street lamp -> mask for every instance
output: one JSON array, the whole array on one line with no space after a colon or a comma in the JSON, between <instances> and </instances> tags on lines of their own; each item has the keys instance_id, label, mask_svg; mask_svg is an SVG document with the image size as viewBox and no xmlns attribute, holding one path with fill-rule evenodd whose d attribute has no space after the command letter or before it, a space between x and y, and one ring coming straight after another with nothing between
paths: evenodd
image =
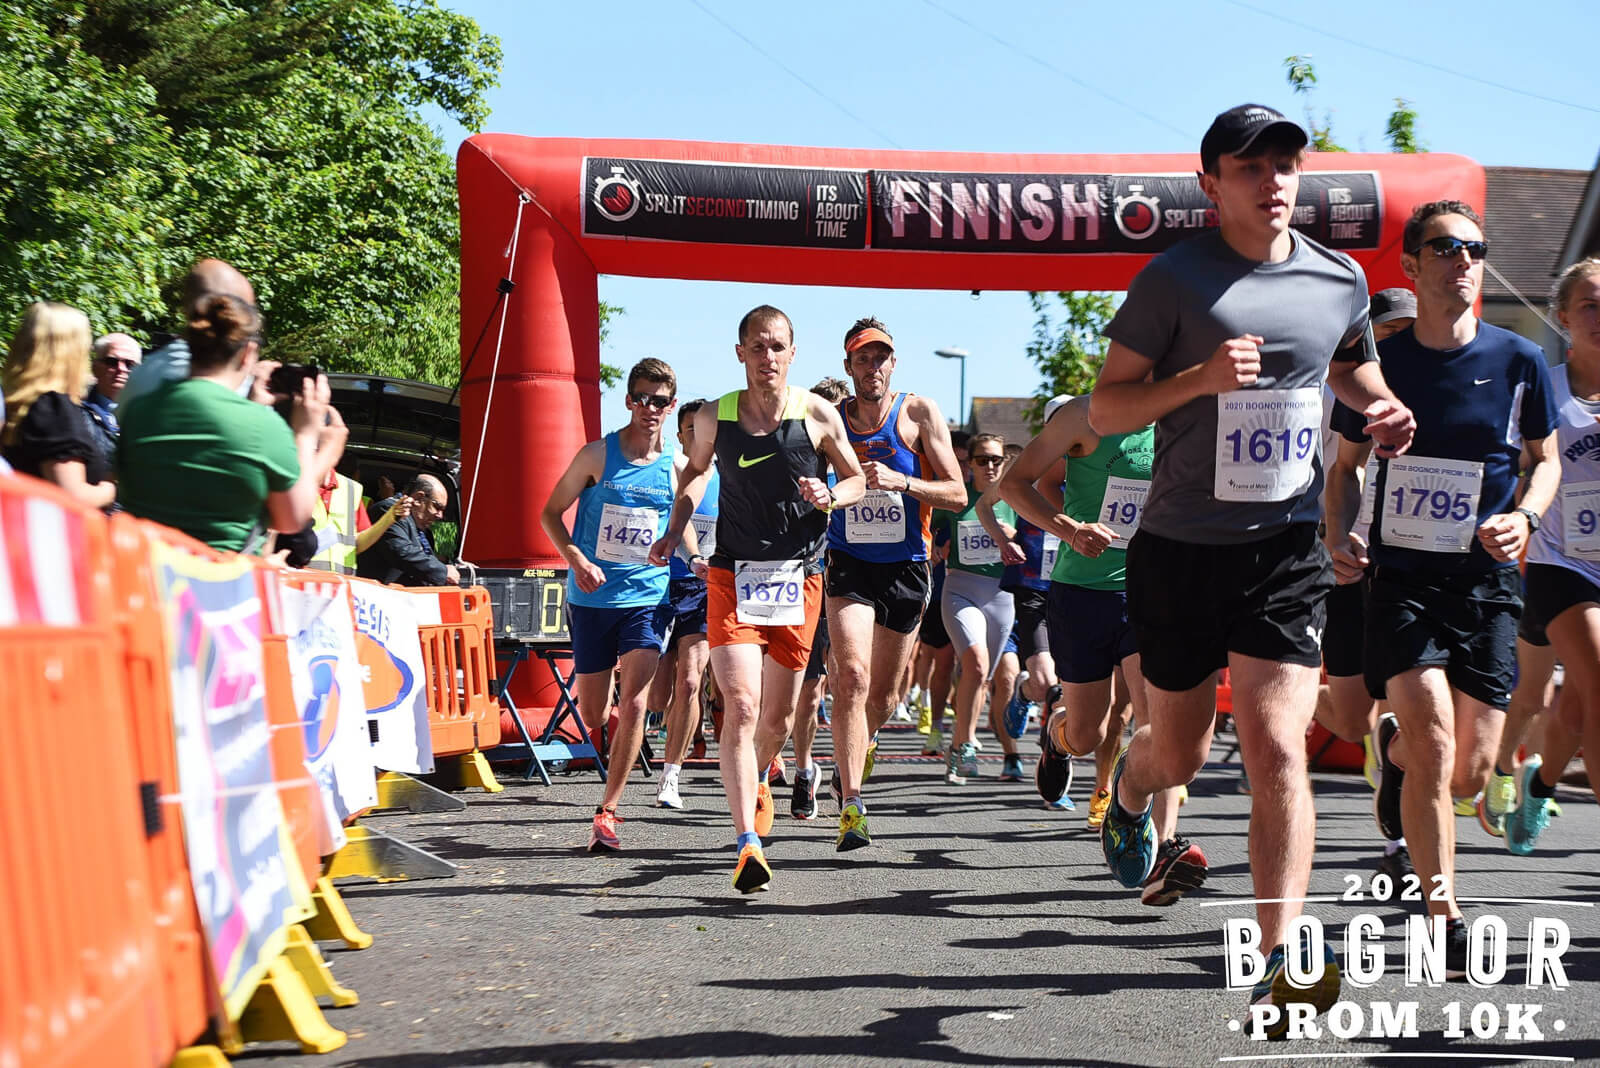
<instances>
[{"instance_id":1,"label":"street lamp","mask_svg":"<svg viewBox=\"0 0 1600 1068\"><path fill-rule=\"evenodd\" d=\"M967 425L966 398L965 389L965 365L969 354L966 349L956 348L942 348L934 351L937 356L948 359L955 359L960 361L960 408L958 412L958 416L961 428L965 429Z\"/></svg>"}]
</instances>

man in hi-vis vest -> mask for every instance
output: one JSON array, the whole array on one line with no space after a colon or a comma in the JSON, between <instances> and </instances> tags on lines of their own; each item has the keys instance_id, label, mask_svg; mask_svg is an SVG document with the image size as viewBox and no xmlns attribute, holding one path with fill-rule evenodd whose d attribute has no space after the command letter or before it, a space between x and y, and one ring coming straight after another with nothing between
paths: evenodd
<instances>
[{"instance_id":1,"label":"man in hi-vis vest","mask_svg":"<svg viewBox=\"0 0 1600 1068\"><path fill-rule=\"evenodd\" d=\"M412 501L409 496L398 495L389 509L374 523L362 506L363 487L360 483L331 470L327 479L320 488L313 512L312 529L316 537L316 551L306 567L342 574L356 574L357 555L371 547L394 522L410 515Z\"/></svg>"}]
</instances>

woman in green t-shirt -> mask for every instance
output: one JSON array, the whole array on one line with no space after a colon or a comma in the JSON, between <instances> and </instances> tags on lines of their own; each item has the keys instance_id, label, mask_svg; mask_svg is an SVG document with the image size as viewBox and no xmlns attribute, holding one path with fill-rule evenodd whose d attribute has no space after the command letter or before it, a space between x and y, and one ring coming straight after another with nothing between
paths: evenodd
<instances>
[{"instance_id":1,"label":"woman in green t-shirt","mask_svg":"<svg viewBox=\"0 0 1600 1068\"><path fill-rule=\"evenodd\" d=\"M959 785L978 773L975 731L987 683L1013 625L1014 608L1012 594L999 588L1003 567L1000 545L978 517L977 502L1001 475L1004 453L1004 439L994 434L976 434L969 442L969 466L971 477L966 508L960 512L936 511L933 526L946 528L949 534L947 568L940 606L942 617L962 666L956 699L956 726L946 761L946 782ZM1005 503L995 505L996 519L1013 524L1016 516Z\"/></svg>"}]
</instances>

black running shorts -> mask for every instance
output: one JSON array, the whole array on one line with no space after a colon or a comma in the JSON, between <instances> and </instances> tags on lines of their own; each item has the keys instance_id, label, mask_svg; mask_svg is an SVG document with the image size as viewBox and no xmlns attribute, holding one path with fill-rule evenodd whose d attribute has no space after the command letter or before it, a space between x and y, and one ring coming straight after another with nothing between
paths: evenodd
<instances>
[{"instance_id":1,"label":"black running shorts","mask_svg":"<svg viewBox=\"0 0 1600 1068\"><path fill-rule=\"evenodd\" d=\"M872 606L876 624L900 634L910 634L917 630L927 606L930 588L928 565L925 561L908 561L897 563L871 563L836 549L829 549L824 592L829 596Z\"/></svg>"},{"instance_id":2,"label":"black running shorts","mask_svg":"<svg viewBox=\"0 0 1600 1068\"><path fill-rule=\"evenodd\" d=\"M1126 578L1128 617L1135 631L1143 675L1150 684L1167 691L1185 691L1200 685L1214 672L1226 666L1230 653L1310 667L1321 665L1321 637L1326 617L1326 595L1333 585L1331 558L1317 535L1316 524L1302 522L1261 540L1239 544L1209 545L1176 541L1139 529L1128 544Z\"/></svg>"},{"instance_id":3,"label":"black running shorts","mask_svg":"<svg viewBox=\"0 0 1600 1068\"><path fill-rule=\"evenodd\" d=\"M1326 626L1323 637L1323 665L1330 677L1351 677L1363 675L1363 661L1365 618L1365 602L1369 579L1366 574L1357 582L1345 585L1335 585L1327 595Z\"/></svg>"},{"instance_id":4,"label":"black running shorts","mask_svg":"<svg viewBox=\"0 0 1600 1068\"><path fill-rule=\"evenodd\" d=\"M1529 563L1524 577L1525 605L1518 632L1519 637L1533 645L1543 647L1550 644L1546 631L1550 622L1574 605L1589 603L1600 604L1600 588L1580 572L1557 565Z\"/></svg>"},{"instance_id":5,"label":"black running shorts","mask_svg":"<svg viewBox=\"0 0 1600 1068\"><path fill-rule=\"evenodd\" d=\"M1012 633L1019 658L1025 667L1028 660L1039 653L1051 651L1047 613L1047 592L1026 587L1012 589L1014 599L1014 620Z\"/></svg>"},{"instance_id":6,"label":"black running shorts","mask_svg":"<svg viewBox=\"0 0 1600 1068\"><path fill-rule=\"evenodd\" d=\"M1505 710L1517 680L1515 639L1522 610L1521 579L1515 567L1501 567L1484 574L1433 574L1374 566L1367 606L1365 673L1369 693L1376 699L1384 698L1388 679L1418 667L1442 667L1452 688L1492 707Z\"/></svg>"},{"instance_id":7,"label":"black running shorts","mask_svg":"<svg viewBox=\"0 0 1600 1068\"><path fill-rule=\"evenodd\" d=\"M828 674L827 660L831 649L831 640L827 620L825 603L818 615L808 663L802 676L806 680L812 680L824 677Z\"/></svg>"}]
</instances>

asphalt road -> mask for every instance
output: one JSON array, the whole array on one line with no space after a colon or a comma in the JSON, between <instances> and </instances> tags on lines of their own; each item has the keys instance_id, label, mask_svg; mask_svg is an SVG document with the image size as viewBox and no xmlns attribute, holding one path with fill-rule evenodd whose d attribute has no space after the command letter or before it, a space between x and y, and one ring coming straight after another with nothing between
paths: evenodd
<instances>
[{"instance_id":1,"label":"asphalt road","mask_svg":"<svg viewBox=\"0 0 1600 1068\"><path fill-rule=\"evenodd\" d=\"M528 785L506 768L502 795L470 794L460 815L376 815L367 822L460 864L456 878L400 883L346 882L343 892L356 919L377 941L365 952L326 947L338 979L361 994L360 1005L327 1013L351 1037L344 1049L310 1062L281 1045L251 1047L241 1062L413 1068L437 1065L1157 1065L1205 1065L1243 1057L1281 1064L1405 1063L1542 1063L1531 1057L1600 1062L1600 852L1600 813L1587 790L1562 787L1563 811L1532 858L1514 858L1469 819L1459 820L1458 881L1463 897L1545 899L1548 903L1467 903L1468 917L1501 916L1510 930L1507 977L1497 986L1407 987L1402 970L1405 904L1339 901L1351 880L1365 886L1377 854L1368 788L1358 776L1316 774L1317 854L1311 894L1335 899L1310 906L1341 945L1344 925L1361 910L1385 920L1389 968L1369 989L1344 988L1344 1020L1373 1025L1373 1002L1417 1002L1417 1037L1253 1042L1232 1027L1245 1017L1246 992L1224 989L1223 922L1252 915L1246 853L1249 798L1237 793L1237 765L1212 763L1194 783L1180 830L1205 849L1212 867L1206 888L1169 909L1149 909L1105 873L1097 837L1085 828L1087 768L1073 790L1077 812L1044 811L1030 784L999 784L997 756L985 757L985 777L960 788L944 785L939 764L916 757L920 735L886 731L887 757L867 785L874 846L849 854L834 853L835 807L823 800L815 823L789 820L786 790L767 852L776 876L770 892L744 897L730 889L734 839L713 765L687 770L683 812L653 809L654 787L635 773L622 809L622 854L597 856L582 851L600 786L591 772ZM1524 987L1527 924L1536 917L1565 922L1567 989ZM1537 1004L1541 1040L1505 1037L1512 1004ZM1446 1036L1448 1004L1459 1004L1464 1038ZM1491 1011L1498 1038L1473 1038L1473 1011L1486 1031Z\"/></svg>"}]
</instances>

